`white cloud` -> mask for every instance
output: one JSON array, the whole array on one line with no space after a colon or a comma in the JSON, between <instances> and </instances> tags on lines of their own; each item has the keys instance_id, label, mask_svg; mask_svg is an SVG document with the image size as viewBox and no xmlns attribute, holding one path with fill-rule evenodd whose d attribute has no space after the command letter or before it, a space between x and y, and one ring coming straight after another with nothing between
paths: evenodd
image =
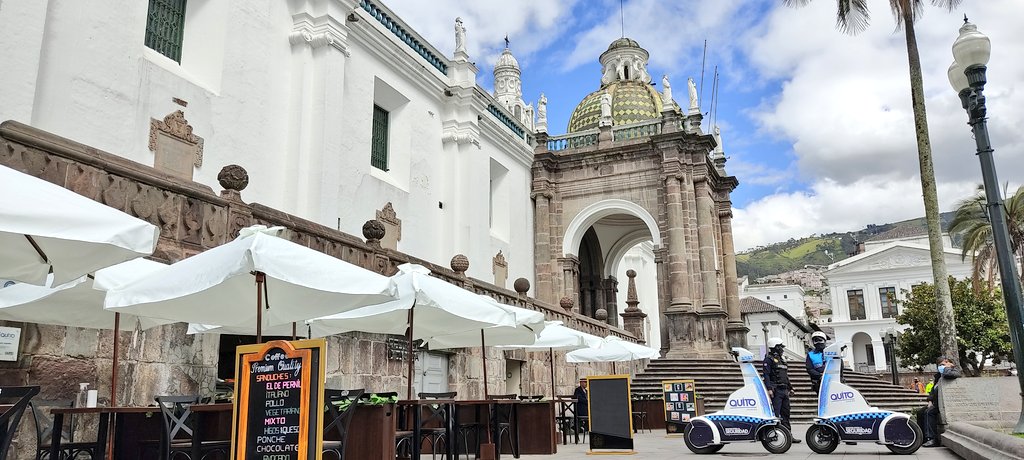
<instances>
[{"instance_id":1,"label":"white cloud","mask_svg":"<svg viewBox=\"0 0 1024 460\"><path fill-rule=\"evenodd\" d=\"M864 33L851 37L834 30L834 2L814 2L804 9L777 8L768 14L758 32L751 37L746 51L751 64L764 79L782 81L782 92L770 95L750 113L764 131L792 144L799 174L812 184L806 192L769 194L736 212L738 249L823 232L855 230L868 223L882 223L923 216L905 40L902 32L895 33L886 2L872 1L874 24ZM950 47L962 22L960 13L949 13L929 6L916 29L922 64L930 135L942 210L948 210L960 199L972 193L981 178L974 143L958 98L949 86L945 71L952 60ZM1017 86L1024 81L1024 62L1017 56L1024 47L1024 28L1019 27L1019 18L1024 17L1024 2L1009 0L970 3L972 21L994 41L987 90L991 130L1001 182L1019 183L1023 177L1019 165L1024 163L1024 133L1019 128L1024 120L1024 92Z\"/></svg>"}]
</instances>

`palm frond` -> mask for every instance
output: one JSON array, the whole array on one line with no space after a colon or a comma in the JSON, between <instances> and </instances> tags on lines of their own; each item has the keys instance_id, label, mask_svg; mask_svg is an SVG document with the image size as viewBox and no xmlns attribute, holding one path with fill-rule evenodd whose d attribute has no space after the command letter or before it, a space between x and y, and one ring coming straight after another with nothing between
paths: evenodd
<instances>
[{"instance_id":1,"label":"palm frond","mask_svg":"<svg viewBox=\"0 0 1024 460\"><path fill-rule=\"evenodd\" d=\"M890 9L894 19L895 25L895 31L899 31L903 29L905 25L905 15L909 13L910 22L915 22L924 14L924 4L923 0L889 0L890 4ZM931 0L934 2L937 0Z\"/></svg>"},{"instance_id":2,"label":"palm frond","mask_svg":"<svg viewBox=\"0 0 1024 460\"><path fill-rule=\"evenodd\" d=\"M934 6L946 9L946 10L951 11L953 10L962 3L962 0L931 0L931 4Z\"/></svg>"},{"instance_id":3,"label":"palm frond","mask_svg":"<svg viewBox=\"0 0 1024 460\"><path fill-rule=\"evenodd\" d=\"M837 0L837 16L836 27L842 32L851 35L855 35L865 30L870 24L870 14L866 0Z\"/></svg>"},{"instance_id":4,"label":"palm frond","mask_svg":"<svg viewBox=\"0 0 1024 460\"><path fill-rule=\"evenodd\" d=\"M801 7L805 6L810 3L811 0L783 0L783 4L788 7Z\"/></svg>"}]
</instances>

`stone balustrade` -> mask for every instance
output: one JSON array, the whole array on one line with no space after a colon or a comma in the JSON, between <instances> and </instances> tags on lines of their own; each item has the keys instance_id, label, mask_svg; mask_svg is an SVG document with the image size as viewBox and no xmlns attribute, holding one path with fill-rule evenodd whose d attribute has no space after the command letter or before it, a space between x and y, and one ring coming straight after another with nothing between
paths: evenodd
<instances>
[{"instance_id":1,"label":"stone balustrade","mask_svg":"<svg viewBox=\"0 0 1024 460\"><path fill-rule=\"evenodd\" d=\"M612 131L612 139L617 142L648 138L653 135L661 134L662 123L661 120L648 120L645 121L617 126L613 126Z\"/></svg>"},{"instance_id":2,"label":"stone balustrade","mask_svg":"<svg viewBox=\"0 0 1024 460\"><path fill-rule=\"evenodd\" d=\"M594 129L580 132L548 137L546 144L548 151L558 151L597 145L598 141L599 130Z\"/></svg>"}]
</instances>

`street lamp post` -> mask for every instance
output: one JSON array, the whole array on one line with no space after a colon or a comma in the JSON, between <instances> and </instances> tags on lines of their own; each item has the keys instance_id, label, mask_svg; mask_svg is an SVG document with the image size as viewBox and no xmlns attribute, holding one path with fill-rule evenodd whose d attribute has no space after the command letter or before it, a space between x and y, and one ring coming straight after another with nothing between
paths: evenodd
<instances>
[{"instance_id":1,"label":"street lamp post","mask_svg":"<svg viewBox=\"0 0 1024 460\"><path fill-rule=\"evenodd\" d=\"M984 89L986 82L986 67L991 51L990 39L978 31L976 26L965 19L965 24L959 30L960 34L952 48L955 61L949 68L948 75L951 84L958 93L964 108L967 112L976 143L986 197L986 212L992 228L992 236L1000 272L1001 283L1009 325L1009 331L1017 369L1024 369L1024 315L1021 288L1010 240L1003 201L999 188L993 157L993 149L988 135ZM1015 433L1024 433L1024 399L1022 399L1022 412L1014 430ZM1024 398L1024 376L1018 370L1018 381Z\"/></svg>"},{"instance_id":2,"label":"street lamp post","mask_svg":"<svg viewBox=\"0 0 1024 460\"><path fill-rule=\"evenodd\" d=\"M891 377L893 385L901 386L899 375L897 360L896 356L898 340L900 334L898 330L890 327L890 328L880 331L881 336L885 347L887 348Z\"/></svg>"}]
</instances>

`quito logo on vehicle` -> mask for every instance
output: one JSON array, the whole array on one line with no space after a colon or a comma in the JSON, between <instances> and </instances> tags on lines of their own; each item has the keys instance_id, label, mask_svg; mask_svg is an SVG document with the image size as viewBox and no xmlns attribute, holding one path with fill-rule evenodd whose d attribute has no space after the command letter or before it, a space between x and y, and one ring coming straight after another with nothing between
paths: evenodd
<instances>
[{"instance_id":1,"label":"quito logo on vehicle","mask_svg":"<svg viewBox=\"0 0 1024 460\"><path fill-rule=\"evenodd\" d=\"M730 399L728 402L729 407L741 408L746 407L756 407L756 401L751 398L743 398L741 399Z\"/></svg>"},{"instance_id":2,"label":"quito logo on vehicle","mask_svg":"<svg viewBox=\"0 0 1024 460\"><path fill-rule=\"evenodd\" d=\"M835 393L830 394L830 400L835 401L839 401L852 400L854 397L854 393L850 391L843 392Z\"/></svg>"}]
</instances>

